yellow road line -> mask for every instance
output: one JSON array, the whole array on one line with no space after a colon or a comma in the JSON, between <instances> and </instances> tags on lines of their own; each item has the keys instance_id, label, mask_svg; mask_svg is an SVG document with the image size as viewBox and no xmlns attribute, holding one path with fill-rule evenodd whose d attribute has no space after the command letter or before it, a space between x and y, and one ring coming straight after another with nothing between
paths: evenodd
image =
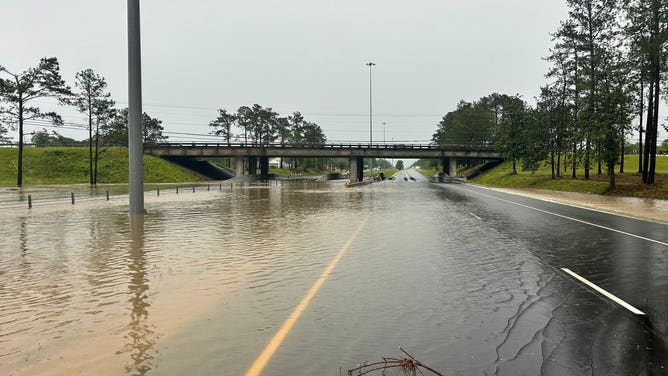
<instances>
[{"instance_id":1,"label":"yellow road line","mask_svg":"<svg viewBox=\"0 0 668 376\"><path fill-rule=\"evenodd\" d=\"M265 348L246 373L245 376L259 376L291 330L294 325L301 315L305 310L312 299L317 293L338 263L348 250L369 219L369 214L358 227L353 234L342 247L334 258L318 278L301 301L292 312Z\"/></svg>"}]
</instances>

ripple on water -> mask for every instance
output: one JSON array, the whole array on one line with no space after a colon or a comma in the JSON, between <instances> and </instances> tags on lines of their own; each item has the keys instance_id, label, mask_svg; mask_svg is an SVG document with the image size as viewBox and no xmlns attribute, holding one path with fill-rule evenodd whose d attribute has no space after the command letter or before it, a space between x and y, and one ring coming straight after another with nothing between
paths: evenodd
<instances>
[{"instance_id":1,"label":"ripple on water","mask_svg":"<svg viewBox=\"0 0 668 376\"><path fill-rule=\"evenodd\" d=\"M517 352L551 316L540 301L559 298L561 286L539 276L546 274L544 265L530 253L530 247L495 231L470 215L471 205L461 198L447 197L427 184L379 184L357 190L342 190L339 184L261 186L149 198L150 212L144 219L142 232L131 226L123 206L92 205L83 209L54 210L28 216L0 217L0 235L7 241L0 254L0 373L35 374L48 369L67 374L142 374L159 369L161 374L215 373L242 374L365 218L369 218L333 272L271 362L272 374L327 374L380 354L394 356L399 344L435 361L433 365L455 370L486 370L508 354ZM521 323L532 330L513 331Z\"/></svg>"}]
</instances>

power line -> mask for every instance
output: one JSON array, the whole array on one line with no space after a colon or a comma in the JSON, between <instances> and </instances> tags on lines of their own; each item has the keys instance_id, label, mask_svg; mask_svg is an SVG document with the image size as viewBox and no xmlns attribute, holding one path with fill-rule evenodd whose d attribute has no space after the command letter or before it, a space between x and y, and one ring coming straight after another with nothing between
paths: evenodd
<instances>
[{"instance_id":1,"label":"power line","mask_svg":"<svg viewBox=\"0 0 668 376\"><path fill-rule=\"evenodd\" d=\"M330 112L326 111L322 112L309 112L294 111L290 112L278 112L282 116L291 115L295 112L299 112L304 116L314 116L337 117L368 117L368 113L352 112ZM148 107L167 108L188 110L201 111L217 111L220 109L224 109L227 107L208 107L188 105L165 104L157 103L143 103L143 106ZM425 113L374 113L374 116L383 117L412 118L410 117L441 117L445 114ZM35 102L49 104L53 104L53 102L35 100ZM127 102L122 102L116 101L117 104L127 104Z\"/></svg>"}]
</instances>

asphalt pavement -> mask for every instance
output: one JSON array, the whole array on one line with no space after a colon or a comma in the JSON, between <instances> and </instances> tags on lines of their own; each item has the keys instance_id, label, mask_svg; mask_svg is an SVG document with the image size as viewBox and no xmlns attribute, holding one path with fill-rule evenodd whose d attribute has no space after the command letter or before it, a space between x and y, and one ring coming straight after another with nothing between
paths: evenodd
<instances>
[{"instance_id":1,"label":"asphalt pavement","mask_svg":"<svg viewBox=\"0 0 668 376\"><path fill-rule=\"evenodd\" d=\"M549 313L553 318L541 332L544 347L553 347L551 355L544 360L540 373L551 374L581 374L583 369L595 374L667 375L668 352L666 344L668 337L668 225L509 194L467 184L440 184L439 188L442 199L465 206L479 221L480 232L502 234L523 245L517 248L527 251L559 276L544 296L548 297Z\"/></svg>"}]
</instances>

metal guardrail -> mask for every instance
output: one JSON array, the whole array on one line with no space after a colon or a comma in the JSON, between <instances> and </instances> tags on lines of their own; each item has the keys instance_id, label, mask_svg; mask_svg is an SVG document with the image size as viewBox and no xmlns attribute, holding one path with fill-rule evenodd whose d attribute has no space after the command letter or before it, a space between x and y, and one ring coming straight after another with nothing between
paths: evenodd
<instances>
[{"instance_id":1,"label":"metal guardrail","mask_svg":"<svg viewBox=\"0 0 668 376\"><path fill-rule=\"evenodd\" d=\"M178 142L150 143L144 143L144 148L161 147L190 147L245 148L260 148L283 149L306 148L335 149L351 148L360 149L364 148L369 149L390 149L413 150L465 150L488 151L497 151L496 146L490 145L478 145L456 144L443 145L423 144L387 143L373 143L371 144L362 142L352 143L308 143L290 144L272 143L266 144L250 143L198 142L180 141ZM63 145L59 146L49 146L49 148L57 148L82 147L82 145ZM19 144L11 143L6 144L0 144L0 147L15 148ZM23 146L31 148L38 147L33 144L25 143Z\"/></svg>"},{"instance_id":2,"label":"metal guardrail","mask_svg":"<svg viewBox=\"0 0 668 376\"><path fill-rule=\"evenodd\" d=\"M444 145L422 144L399 144L395 143L387 144L375 143L371 144L367 143L326 143L322 144L314 143L286 144L275 143L267 144L239 143L222 143L200 142L168 142L166 143L148 143L144 144L144 148L167 147L189 148L204 147L229 148L258 148L281 149L309 148L318 149L383 149L416 150L457 150L496 151L497 147L490 145L468 145L460 144Z\"/></svg>"},{"instance_id":3,"label":"metal guardrail","mask_svg":"<svg viewBox=\"0 0 668 376\"><path fill-rule=\"evenodd\" d=\"M119 188L114 188L96 191L88 191L84 190L74 191L67 191L63 190L58 192L48 191L34 191L18 192L0 195L0 212L6 209L10 210L22 208L30 209L35 208L67 204L74 205L79 203L94 202L101 202L122 197L128 197L127 188ZM254 185L273 185L274 183L260 182L249 183L245 182L220 181L213 183L186 183L182 184L170 183L163 185L157 185L152 187L146 186L144 191L146 195L161 196L173 194L179 195L204 191L219 191ZM274 182L278 186L278 181Z\"/></svg>"}]
</instances>

